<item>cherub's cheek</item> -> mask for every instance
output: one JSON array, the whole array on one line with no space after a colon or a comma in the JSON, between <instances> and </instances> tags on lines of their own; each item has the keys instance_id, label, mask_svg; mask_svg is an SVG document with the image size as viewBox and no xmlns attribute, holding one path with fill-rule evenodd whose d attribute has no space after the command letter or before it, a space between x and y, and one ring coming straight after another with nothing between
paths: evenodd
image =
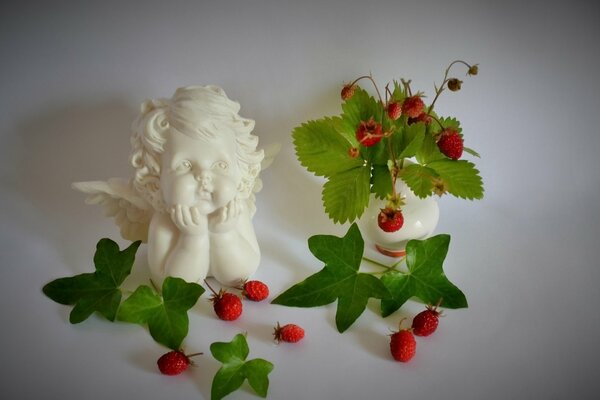
<instances>
[{"instance_id":1,"label":"cherub's cheek","mask_svg":"<svg viewBox=\"0 0 600 400\"><path fill-rule=\"evenodd\" d=\"M222 207L228 204L232 200L236 197L237 193L237 185L235 181L231 179L223 179L216 183L214 189L213 195L217 207Z\"/></svg>"},{"instance_id":2,"label":"cherub's cheek","mask_svg":"<svg viewBox=\"0 0 600 400\"><path fill-rule=\"evenodd\" d=\"M170 206L177 204L186 205L194 205L195 193L197 189L197 183L191 174L182 174L184 175L168 176L161 178L161 185L163 193L163 198L166 204Z\"/></svg>"}]
</instances>

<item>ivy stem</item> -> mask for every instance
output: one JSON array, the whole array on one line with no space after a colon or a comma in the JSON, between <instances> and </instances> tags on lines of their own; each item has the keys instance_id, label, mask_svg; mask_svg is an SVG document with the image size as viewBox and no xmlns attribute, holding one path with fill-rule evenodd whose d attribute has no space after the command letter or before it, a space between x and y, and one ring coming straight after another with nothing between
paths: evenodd
<instances>
[{"instance_id":1,"label":"ivy stem","mask_svg":"<svg viewBox=\"0 0 600 400\"><path fill-rule=\"evenodd\" d=\"M402 272L399 270L395 268L405 259L403 258L401 259L395 263L391 266L386 265L375 260L373 260L367 257L363 256L362 259L371 263L386 269L386 270L391 271L393 271Z\"/></svg>"},{"instance_id":2,"label":"ivy stem","mask_svg":"<svg viewBox=\"0 0 600 400\"><path fill-rule=\"evenodd\" d=\"M388 272L386 271L381 271L377 272L362 272L365 274L375 276L382 275Z\"/></svg>"}]
</instances>

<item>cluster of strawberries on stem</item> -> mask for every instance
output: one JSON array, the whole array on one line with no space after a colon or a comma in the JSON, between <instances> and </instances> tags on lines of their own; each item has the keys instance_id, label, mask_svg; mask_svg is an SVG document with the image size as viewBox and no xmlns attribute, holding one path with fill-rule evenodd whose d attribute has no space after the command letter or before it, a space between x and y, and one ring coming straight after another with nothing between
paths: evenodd
<instances>
[{"instance_id":1,"label":"cluster of strawberries on stem","mask_svg":"<svg viewBox=\"0 0 600 400\"><path fill-rule=\"evenodd\" d=\"M468 68L467 75L478 75L478 64L471 65L461 60L456 60L449 65L445 72L444 78L440 87L435 87L435 96L431 104L427 108L422 99L423 94L419 92L413 95L410 85L410 81L401 80L406 96L400 101L395 100L388 83L385 88L385 101L381 95L376 83L370 75L361 76L343 87L341 94L342 100L346 101L353 97L357 83L364 79L370 80L376 90L379 101L383 106L387 117L392 121L396 121L404 114L407 118L407 124L410 125L421 122L428 126L435 122L440 126L441 130L434 134L434 139L441 153L450 159L457 160L462 156L464 147L462 137L456 129L449 127L444 127L437 117L432 114L433 107L445 87L451 91L459 91L463 82L456 78L447 78L451 68L456 63L464 64ZM389 197L385 208L381 209L378 218L378 225L384 232L395 232L402 228L404 221L402 212L403 200L396 191L395 184L403 164L403 160L397 160L390 145L388 149L390 159L393 165L390 169L392 180L392 193ZM368 147L375 146L384 138L390 137L393 133L393 129L384 131L382 120L384 118L383 114L380 120L376 120L374 116L360 122L354 134L361 147ZM360 155L360 148L352 147L347 151L350 157L355 158Z\"/></svg>"}]
</instances>

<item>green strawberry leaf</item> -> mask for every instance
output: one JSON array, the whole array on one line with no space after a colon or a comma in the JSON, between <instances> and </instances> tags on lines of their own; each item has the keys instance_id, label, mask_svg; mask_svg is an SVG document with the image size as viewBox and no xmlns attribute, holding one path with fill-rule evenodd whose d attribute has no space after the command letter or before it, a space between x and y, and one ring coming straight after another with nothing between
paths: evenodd
<instances>
[{"instance_id":1,"label":"green strawberry leaf","mask_svg":"<svg viewBox=\"0 0 600 400\"><path fill-rule=\"evenodd\" d=\"M361 157L353 158L348 155L349 148L358 147L358 143L354 136L345 134L336 128L340 123L335 123L335 119L324 118L316 121L310 121L295 128L292 134L297 157L301 164L311 172L318 176L330 176L336 173L362 166L364 162Z\"/></svg>"},{"instance_id":2,"label":"green strawberry leaf","mask_svg":"<svg viewBox=\"0 0 600 400\"><path fill-rule=\"evenodd\" d=\"M427 166L436 172L444 182L449 193L457 197L468 199L482 199L484 192L482 179L474 164L465 160L457 160L443 159L431 162Z\"/></svg>"},{"instance_id":3,"label":"green strawberry leaf","mask_svg":"<svg viewBox=\"0 0 600 400\"><path fill-rule=\"evenodd\" d=\"M388 291L381 281L371 275L358 272L361 262L364 249L364 242L357 225L352 224L345 236L320 235L312 236L308 241L309 249L317 258L325 263L325 267L320 271L288 289L275 298L271 303L295 307L314 307L333 303L337 298L336 325L337 329L341 333L348 329L365 310L369 298L385 299L390 297Z\"/></svg>"},{"instance_id":4,"label":"green strawberry leaf","mask_svg":"<svg viewBox=\"0 0 600 400\"><path fill-rule=\"evenodd\" d=\"M371 191L380 199L385 199L388 195L392 193L392 180L390 171L387 165L374 165L372 171Z\"/></svg>"},{"instance_id":5,"label":"green strawberry leaf","mask_svg":"<svg viewBox=\"0 0 600 400\"><path fill-rule=\"evenodd\" d=\"M354 94L351 99L345 101L342 105L343 112L340 118L336 119L336 125L339 131L353 138L358 143L355 138L356 131L359 125L362 121L366 121L372 118L376 121L383 123L383 131L389 129L388 122L383 117L385 113L383 105L363 89L357 86ZM380 157L384 150L384 139L377 144L369 147L359 146L362 157L369 162Z\"/></svg>"},{"instance_id":6,"label":"green strawberry leaf","mask_svg":"<svg viewBox=\"0 0 600 400\"><path fill-rule=\"evenodd\" d=\"M241 334L237 334L231 342L216 342L211 344L210 349L213 357L223 364L213 378L211 392L211 400L219 400L240 388L244 381L247 379L249 384L259 396L265 398L267 395L269 384L268 374L273 370L274 366L268 361L259 358L246 361L249 352L249 348L245 336Z\"/></svg>"},{"instance_id":7,"label":"green strawberry leaf","mask_svg":"<svg viewBox=\"0 0 600 400\"><path fill-rule=\"evenodd\" d=\"M397 159L400 159L414 157L421 148L425 137L426 128L424 123L420 122L407 126L404 130L403 135L398 135L401 139L395 142L395 146L394 153Z\"/></svg>"},{"instance_id":8,"label":"green strawberry leaf","mask_svg":"<svg viewBox=\"0 0 600 400\"><path fill-rule=\"evenodd\" d=\"M406 93L402 84L394 79L393 83L394 87L390 100L393 101L401 103L405 98L406 97Z\"/></svg>"},{"instance_id":9,"label":"green strawberry leaf","mask_svg":"<svg viewBox=\"0 0 600 400\"><path fill-rule=\"evenodd\" d=\"M347 221L352 221L361 216L368 204L370 191L370 165L366 165L346 171L332 175L324 185L322 193L322 198L325 211L332 220L336 223L344 223Z\"/></svg>"},{"instance_id":10,"label":"green strawberry leaf","mask_svg":"<svg viewBox=\"0 0 600 400\"><path fill-rule=\"evenodd\" d=\"M431 195L433 188L433 178L437 177L437 173L433 169L417 164L411 164L402 169L399 174L400 177L414 193L417 196L421 198L425 198Z\"/></svg>"},{"instance_id":11,"label":"green strawberry leaf","mask_svg":"<svg viewBox=\"0 0 600 400\"><path fill-rule=\"evenodd\" d=\"M386 317L396 311L410 298L414 296L429 304L436 304L442 299L441 305L446 308L464 308L468 306L466 298L462 291L449 281L443 270L442 265L448 251L450 236L442 234L423 240L412 240L407 243L406 252L407 273L395 272L389 272L383 275L381 280L391 294L393 298L383 299L381 303L382 316Z\"/></svg>"},{"instance_id":12,"label":"green strawberry leaf","mask_svg":"<svg viewBox=\"0 0 600 400\"><path fill-rule=\"evenodd\" d=\"M205 289L195 283L189 283L180 278L167 277L163 283L162 290L162 296L156 293L154 289L144 285L138 287L135 292L124 301L119 310L117 317L120 321L129 322L143 325L147 324L151 335L155 341L174 350L180 349L181 343L188 333L189 323L187 311L194 306Z\"/></svg>"},{"instance_id":13,"label":"green strawberry leaf","mask_svg":"<svg viewBox=\"0 0 600 400\"><path fill-rule=\"evenodd\" d=\"M99 313L110 321L114 321L122 296L120 287L124 280L131 272L137 250L142 241L137 241L121 252L116 242L106 238L98 241L94 259L96 271L92 273L86 273L70 277L56 279L43 287L43 293L51 299L61 304L74 306L70 314L70 322L74 324L82 322L95 312Z\"/></svg>"},{"instance_id":14,"label":"green strawberry leaf","mask_svg":"<svg viewBox=\"0 0 600 400\"><path fill-rule=\"evenodd\" d=\"M345 127L344 131L349 135L354 136L357 128L361 121L366 121L373 117L376 121L380 121L384 111L383 107L379 101L372 97L363 89L357 86L353 96L342 104L342 111L343 109L342 119Z\"/></svg>"},{"instance_id":15,"label":"green strawberry leaf","mask_svg":"<svg viewBox=\"0 0 600 400\"><path fill-rule=\"evenodd\" d=\"M476 151L473 149L466 147L464 147L463 150L467 153L472 155L478 158L481 158L480 154Z\"/></svg>"},{"instance_id":16,"label":"green strawberry leaf","mask_svg":"<svg viewBox=\"0 0 600 400\"><path fill-rule=\"evenodd\" d=\"M434 138L432 132L435 130L429 128L424 136L421 148L417 151L416 156L418 163L425 165L431 161L446 158L440 151Z\"/></svg>"}]
</instances>

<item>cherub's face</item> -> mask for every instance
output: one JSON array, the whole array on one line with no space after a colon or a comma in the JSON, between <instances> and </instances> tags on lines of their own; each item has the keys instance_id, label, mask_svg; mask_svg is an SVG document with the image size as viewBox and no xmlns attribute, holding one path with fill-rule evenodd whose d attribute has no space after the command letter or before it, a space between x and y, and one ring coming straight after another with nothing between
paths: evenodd
<instances>
[{"instance_id":1,"label":"cherub's face","mask_svg":"<svg viewBox=\"0 0 600 400\"><path fill-rule=\"evenodd\" d=\"M209 139L193 138L171 129L162 156L160 184L164 201L168 208L177 204L189 206L196 206L201 213L207 215L226 205L235 198L238 186L241 180L241 173L236 158L234 138L230 135L225 134Z\"/></svg>"}]
</instances>

